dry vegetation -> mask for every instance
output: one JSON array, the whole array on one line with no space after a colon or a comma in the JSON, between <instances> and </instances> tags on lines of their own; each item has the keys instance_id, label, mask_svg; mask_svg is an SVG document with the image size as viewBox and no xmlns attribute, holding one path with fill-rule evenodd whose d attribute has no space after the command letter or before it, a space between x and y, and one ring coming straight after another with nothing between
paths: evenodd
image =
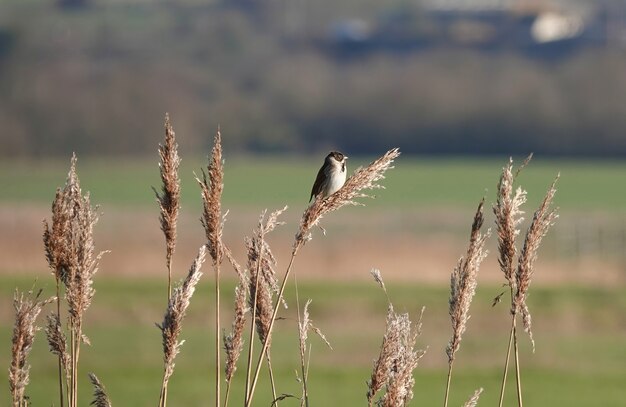
<instances>
[{"instance_id":1,"label":"dry vegetation","mask_svg":"<svg viewBox=\"0 0 626 407\"><path fill-rule=\"evenodd\" d=\"M162 334L164 366L159 406L167 405L168 383L174 373L175 359L181 350L184 318L202 274L201 269L207 252L211 256L215 281L215 378L215 406L227 406L238 364L245 342L248 346L243 392L245 406L252 406L262 366L266 361L275 405L288 398L298 399L301 406L309 406L309 367L311 356L309 333L314 332L330 347L321 330L313 324L309 307L311 298L301 307L295 274L296 259L325 215L349 205L363 205L359 199L368 197L367 191L383 187L380 183L400 153L398 149L392 149L368 165L357 169L340 190L328 197L316 199L303 213L294 236L288 265L280 278L277 274L278 264L266 236L284 223L278 220L287 207L273 212L268 216L264 210L251 237L245 238L246 266L241 267L230 249L222 241L225 219L221 206L224 174L220 130L217 131L207 171L197 178L203 202L201 221L206 237L185 278L171 293L168 288L165 316L158 326ZM47 259L56 281L57 297L45 300L16 293L14 302L16 318L13 340L13 359L9 375L14 407L26 406L25 390L29 380L27 357L37 329L35 319L47 303L56 301L56 310L49 315L46 332L51 352L58 357L59 406L78 406L78 365L81 343L90 343L83 333L85 312L94 297L93 280L102 253L95 255L94 228L98 218L87 194L83 196L76 169L76 157L72 157L70 169L65 186L58 189L52 207L52 221L44 221L44 240ZM518 406L523 405L516 323L519 315L532 341L530 314L526 301L541 240L557 217L551 203L555 193L555 183L551 185L529 227L515 267L514 259L518 252L516 244L526 192L520 188L513 192L515 177L512 160L503 169L494 206L498 236L498 259L511 293L511 335L502 384L504 394L510 354L514 348ZM387 297L387 320L380 351L367 384L366 401L371 406L401 407L410 403L414 393L414 370L425 353L415 345L422 331L422 312L413 323L408 313L397 313L379 270L372 270L372 275ZM487 254L484 247L491 231L482 232L484 199L479 204L472 222L468 249L451 273L449 308L452 326L452 336L446 349L449 365L444 405L448 405L453 365L469 320L469 310L476 288L478 271ZM294 275L300 367L297 377L301 384L301 395L278 394L271 363L271 347L275 324L280 310L287 306L284 297L287 280ZM160 220L166 243L166 268L168 272L168 286L172 273L172 257L176 246L178 201L180 186L177 170L179 161L174 130L166 116L166 139L160 149L162 192L156 192L161 211ZM237 274L238 284L235 290L234 319L230 335L223 334L219 317L221 265L225 257ZM112 406L103 385L93 373L89 375L94 388L94 405ZM467 401L466 406L476 406L481 392L481 387ZM254 351L255 335L261 348ZM245 337L245 325L249 323L249 336ZM223 357L225 383L221 379ZM225 397L220 396L225 384Z\"/></svg>"}]
</instances>

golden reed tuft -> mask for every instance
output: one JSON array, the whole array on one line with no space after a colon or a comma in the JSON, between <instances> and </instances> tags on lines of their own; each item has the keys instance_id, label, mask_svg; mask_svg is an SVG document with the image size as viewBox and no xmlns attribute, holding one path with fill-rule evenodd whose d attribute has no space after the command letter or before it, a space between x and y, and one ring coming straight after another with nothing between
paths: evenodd
<instances>
[{"instance_id":1,"label":"golden reed tuft","mask_svg":"<svg viewBox=\"0 0 626 407\"><path fill-rule=\"evenodd\" d=\"M168 298L171 293L171 272L172 258L175 250L177 233L176 232L178 215L180 206L180 180L178 175L178 171L181 161L178 154L178 146L175 133L171 124L169 114L165 115L165 138L163 144L160 144L158 150L160 159L159 166L160 174L162 185L160 193L153 187L160 210L160 224L166 240L166 266L168 270Z\"/></svg>"},{"instance_id":2,"label":"golden reed tuft","mask_svg":"<svg viewBox=\"0 0 626 407\"><path fill-rule=\"evenodd\" d=\"M487 255L487 251L483 250L486 239L490 236L490 229L483 235L480 231L484 221L483 209L484 203L484 198L479 204L472 225L471 229L469 246L465 257L461 257L458 264L451 274L451 293L449 301L449 312L451 319L453 331L452 337L446 349L447 357L451 365L459 348L462 336L466 329L466 325L469 318L469 309L474 296L477 283L477 276L480 265Z\"/></svg>"},{"instance_id":3,"label":"golden reed tuft","mask_svg":"<svg viewBox=\"0 0 626 407\"><path fill-rule=\"evenodd\" d=\"M94 373L89 373L89 377L92 384L94 388L94 398L90 405L94 405L96 407L112 407L110 400L103 385L98 378Z\"/></svg>"},{"instance_id":4,"label":"golden reed tuft","mask_svg":"<svg viewBox=\"0 0 626 407\"><path fill-rule=\"evenodd\" d=\"M537 260L538 250L542 240L558 217L557 209L550 209L556 190L556 186L559 176L557 175L546 194L540 206L534 214L533 219L526 235L523 247L518 260L518 266L515 274L516 288L515 295L512 302L515 309L514 313L521 313L525 332L529 335L534 350L535 345L531 328L531 316L526 302L527 294L532 278L535 260Z\"/></svg>"},{"instance_id":5,"label":"golden reed tuft","mask_svg":"<svg viewBox=\"0 0 626 407\"><path fill-rule=\"evenodd\" d=\"M206 247L204 244L200 248L197 256L193 262L186 278L179 286L175 288L169 301L167 309L162 323L156 325L162 331L162 340L164 356L164 373L161 394L161 406L166 405L166 397L168 381L173 373L175 365L174 361L184 341L178 340L182 327L182 323L191 299L194 293L197 284L202 275L201 268L205 259Z\"/></svg>"},{"instance_id":6,"label":"golden reed tuft","mask_svg":"<svg viewBox=\"0 0 626 407\"><path fill-rule=\"evenodd\" d=\"M13 302L15 314L15 320L12 339L12 353L11 364L9 368L9 385L14 407L18 407L27 406L28 402L25 396L25 389L29 382L29 377L30 365L27 364L27 359L32 347L36 331L40 329L35 325L36 319L45 305L54 301L54 297L44 300L40 300L41 290L34 296L31 290L27 295L15 291Z\"/></svg>"}]
</instances>

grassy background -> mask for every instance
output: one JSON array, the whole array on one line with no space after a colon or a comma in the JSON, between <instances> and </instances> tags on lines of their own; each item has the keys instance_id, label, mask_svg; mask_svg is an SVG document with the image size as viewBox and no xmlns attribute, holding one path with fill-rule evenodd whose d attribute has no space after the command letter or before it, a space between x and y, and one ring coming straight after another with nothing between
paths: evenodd
<instances>
[{"instance_id":1,"label":"grassy background","mask_svg":"<svg viewBox=\"0 0 626 407\"><path fill-rule=\"evenodd\" d=\"M507 157L483 159L427 158L402 155L396 162L396 168L389 172L384 184L387 189L376 194L382 198L368 202L368 207L419 208L432 207L473 208L482 195L493 198L501 167L506 163ZM529 204L535 206L557 174L561 174L555 201L564 211L597 211L626 212L626 191L621 186L626 178L626 163L619 161L580 161L547 159L538 157L520 174L520 181L530 193ZM259 157L226 158L225 169L224 206L245 206L259 208L286 205L300 207L308 200L312 183L322 160L309 158ZM92 202L106 205L154 206L153 194L149 187L161 185L158 175L157 157L148 159L125 158L79 158L78 169L83 188L92 193ZM49 203L57 186L63 185L70 161L45 159L35 161L3 160L0 164L0 202L22 202ZM206 163L205 159L184 157L180 171L183 204L200 208L199 192L193 177L194 172L199 174ZM354 158L349 160L349 171L369 162L368 158Z\"/></svg>"}]
</instances>

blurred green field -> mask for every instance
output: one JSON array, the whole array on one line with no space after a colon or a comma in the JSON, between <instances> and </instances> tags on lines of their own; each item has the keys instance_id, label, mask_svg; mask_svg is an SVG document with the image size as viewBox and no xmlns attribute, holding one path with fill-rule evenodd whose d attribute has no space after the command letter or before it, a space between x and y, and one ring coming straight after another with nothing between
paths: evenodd
<instances>
[{"instance_id":1,"label":"blurred green field","mask_svg":"<svg viewBox=\"0 0 626 407\"><path fill-rule=\"evenodd\" d=\"M625 342L626 287L600 288L564 286L556 288L532 288L529 300L538 350L532 354L527 336L521 335L521 360L525 402L533 406L565 405L570 406L622 406L626 396L626 353ZM85 373L94 371L105 384L114 405L151 406L158 401L162 362L160 334L154 323L161 321L165 306L165 280L97 279L95 285L97 293L86 317L85 331L93 344L81 352L82 387L79 392L84 406L92 394ZM375 283L350 283L300 282L300 298L312 298L311 317L332 343L334 350L328 350L317 337L311 335L312 353L309 388L312 406L362 406L372 361L377 354L385 323L386 299ZM491 300L501 289L496 286L479 286L472 308L472 317L456 360L450 405L461 405L477 387L485 388L480 405L494 405L497 401L501 371L508 335L508 312L505 303L491 309ZM397 310L409 312L414 319L422 305L426 307L419 347L429 349L415 372L414 405L436 405L442 402L446 375L445 349L450 333L447 309L448 289L442 286L389 284L388 290ZM178 358L169 393L170 405L212 406L212 290L210 279L205 275L192 301L181 335L186 341ZM300 394L294 371L298 368L294 291L291 285L287 290L290 309L277 326L272 353L280 393ZM28 393L34 406L55 403L55 359L48 353L44 335L39 332L30 360L32 369ZM14 287L29 289L33 281L22 277L2 276L0 280L2 329L0 333L0 366L9 365L11 313L10 300ZM231 405L241 405L245 351L237 372ZM224 288L224 326L230 325L233 284L227 281ZM269 384L264 377L259 386L257 405L270 405ZM37 283L49 295L55 290L51 277L43 276ZM509 382L508 405L514 404L514 384ZM9 405L8 390L0 399L0 405ZM298 405L293 399L280 404Z\"/></svg>"},{"instance_id":2,"label":"blurred green field","mask_svg":"<svg viewBox=\"0 0 626 407\"><path fill-rule=\"evenodd\" d=\"M369 207L415 208L431 207L472 208L483 195L492 201L500 172L507 158L495 159L430 158L401 156L383 182L387 189L375 192L381 199L367 202ZM586 161L546 159L538 157L521 173L520 182L529 192L529 204L535 207L557 173L561 174L555 201L562 211L626 212L626 190L621 187L626 179L626 163L617 161ZM310 189L322 159L290 157L230 157L226 154L224 202L225 207L245 206L255 208L274 207L285 205L300 207L308 200ZM78 168L83 188L91 192L93 202L103 205L154 206L154 195L150 186L160 186L156 154L152 159L79 157ZM5 160L0 163L0 202L31 202L48 204L52 200L55 188L63 183L70 164L68 160L45 160L31 161ZM194 172L199 174L206 161L202 159L184 157L180 171L183 206L200 207L199 193L193 177ZM350 171L369 161L365 158L354 158L349 161Z\"/></svg>"}]
</instances>

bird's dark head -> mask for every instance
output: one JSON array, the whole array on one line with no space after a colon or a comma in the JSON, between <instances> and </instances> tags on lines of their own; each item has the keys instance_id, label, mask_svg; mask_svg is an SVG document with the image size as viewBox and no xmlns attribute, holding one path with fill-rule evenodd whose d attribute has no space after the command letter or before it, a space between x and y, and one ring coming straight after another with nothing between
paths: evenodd
<instances>
[{"instance_id":1,"label":"bird's dark head","mask_svg":"<svg viewBox=\"0 0 626 407\"><path fill-rule=\"evenodd\" d=\"M348 157L343 154L343 153L337 151L333 151L328 154L327 159L333 159L340 163L344 162Z\"/></svg>"}]
</instances>

